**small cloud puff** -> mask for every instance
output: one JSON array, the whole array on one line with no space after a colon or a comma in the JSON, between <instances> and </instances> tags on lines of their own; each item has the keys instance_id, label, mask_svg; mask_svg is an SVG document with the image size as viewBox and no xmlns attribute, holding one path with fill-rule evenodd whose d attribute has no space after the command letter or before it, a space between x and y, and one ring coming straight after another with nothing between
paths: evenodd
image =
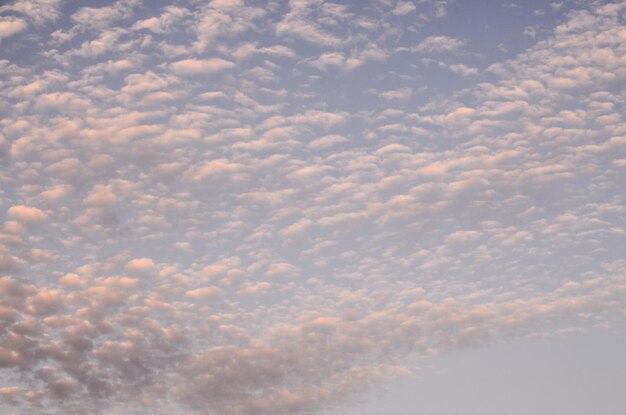
<instances>
[{"instance_id":1,"label":"small cloud puff","mask_svg":"<svg viewBox=\"0 0 626 415\"><path fill-rule=\"evenodd\" d=\"M8 213L9 216L21 222L26 223L40 223L45 221L48 219L48 215L43 211L37 208L23 205L16 205L9 208Z\"/></svg>"},{"instance_id":2,"label":"small cloud puff","mask_svg":"<svg viewBox=\"0 0 626 415\"><path fill-rule=\"evenodd\" d=\"M27 22L22 19L10 16L4 16L0 18L0 41L5 38L7 38L24 31L28 26Z\"/></svg>"},{"instance_id":3,"label":"small cloud puff","mask_svg":"<svg viewBox=\"0 0 626 415\"><path fill-rule=\"evenodd\" d=\"M212 74L224 71L225 70L235 68L235 63L219 58L211 58L209 59L187 59L178 61L171 64L172 71L178 75L189 76L207 74Z\"/></svg>"},{"instance_id":4,"label":"small cloud puff","mask_svg":"<svg viewBox=\"0 0 626 415\"><path fill-rule=\"evenodd\" d=\"M129 272L138 272L140 273L152 271L155 267L155 264L153 260L149 258L137 258L131 260L125 265L124 269Z\"/></svg>"},{"instance_id":5,"label":"small cloud puff","mask_svg":"<svg viewBox=\"0 0 626 415\"><path fill-rule=\"evenodd\" d=\"M422 40L418 45L412 48L413 51L423 53L453 53L458 52L461 48L467 44L467 40L461 40L453 37L441 35L431 35Z\"/></svg>"}]
</instances>

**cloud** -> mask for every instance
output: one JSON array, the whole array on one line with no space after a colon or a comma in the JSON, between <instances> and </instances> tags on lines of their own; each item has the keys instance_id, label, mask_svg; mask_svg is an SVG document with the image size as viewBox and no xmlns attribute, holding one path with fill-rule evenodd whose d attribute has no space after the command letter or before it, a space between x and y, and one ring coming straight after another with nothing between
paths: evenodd
<instances>
[{"instance_id":1,"label":"cloud","mask_svg":"<svg viewBox=\"0 0 626 415\"><path fill-rule=\"evenodd\" d=\"M294 37L308 42L320 44L326 46L335 47L342 44L342 39L316 22L321 21L327 22L327 26L334 27L341 21L345 20L348 16L345 10L345 7L330 3L324 6L315 1L289 1L290 11L275 26L277 36L285 36Z\"/></svg>"},{"instance_id":2,"label":"cloud","mask_svg":"<svg viewBox=\"0 0 626 415\"><path fill-rule=\"evenodd\" d=\"M235 63L219 58L213 58L204 60L194 59L187 59L174 62L171 66L172 70L177 74L187 76L207 74L211 74L224 71L235 67Z\"/></svg>"},{"instance_id":3,"label":"cloud","mask_svg":"<svg viewBox=\"0 0 626 415\"><path fill-rule=\"evenodd\" d=\"M28 223L40 223L45 221L48 219L48 215L43 211L35 207L31 207L22 205L16 205L9 208L7 212L9 216L21 222Z\"/></svg>"},{"instance_id":4,"label":"cloud","mask_svg":"<svg viewBox=\"0 0 626 415\"><path fill-rule=\"evenodd\" d=\"M462 64L457 64L459 63L455 64L450 64L448 67L451 71L460 75L465 76L475 76L479 74L479 72L477 68L472 67Z\"/></svg>"},{"instance_id":5,"label":"cloud","mask_svg":"<svg viewBox=\"0 0 626 415\"><path fill-rule=\"evenodd\" d=\"M416 9L416 8L415 4L409 1L399 1L396 5L392 11L392 15L393 14L397 16L402 16L407 15L413 13Z\"/></svg>"},{"instance_id":6,"label":"cloud","mask_svg":"<svg viewBox=\"0 0 626 415\"><path fill-rule=\"evenodd\" d=\"M435 17L440 18L445 17L447 14L448 10L447 8L448 4L447 0L438 0L434 2L435 10Z\"/></svg>"},{"instance_id":7,"label":"cloud","mask_svg":"<svg viewBox=\"0 0 626 415\"><path fill-rule=\"evenodd\" d=\"M196 36L196 40L193 45L196 50L203 51L216 46L216 40L223 38L234 38L255 29L256 25L255 21L265 16L266 12L262 8L248 7L242 1L225 2L211 1L201 13L197 25L195 26Z\"/></svg>"},{"instance_id":8,"label":"cloud","mask_svg":"<svg viewBox=\"0 0 626 415\"><path fill-rule=\"evenodd\" d=\"M0 248L0 272L7 273L17 273L20 269L24 262L18 258L12 255L3 248Z\"/></svg>"},{"instance_id":9,"label":"cloud","mask_svg":"<svg viewBox=\"0 0 626 415\"><path fill-rule=\"evenodd\" d=\"M281 57L294 58L296 55L294 51L287 47L283 45L278 45L266 47L258 47L253 43L247 43L240 46L233 52L233 56L237 59L245 59L255 55L266 55L277 58Z\"/></svg>"},{"instance_id":10,"label":"cloud","mask_svg":"<svg viewBox=\"0 0 626 415\"><path fill-rule=\"evenodd\" d=\"M84 204L90 206L105 206L114 204L117 200L117 196L113 191L110 185L105 185L98 184L94 188L87 196L83 201Z\"/></svg>"},{"instance_id":11,"label":"cloud","mask_svg":"<svg viewBox=\"0 0 626 415\"><path fill-rule=\"evenodd\" d=\"M10 37L16 34L24 31L29 25L22 19L14 17L9 16L5 16L0 19L0 40Z\"/></svg>"},{"instance_id":12,"label":"cloud","mask_svg":"<svg viewBox=\"0 0 626 415\"><path fill-rule=\"evenodd\" d=\"M219 287L202 287L187 291L185 294L188 297L199 300L204 300L213 298L217 297L220 293Z\"/></svg>"},{"instance_id":13,"label":"cloud","mask_svg":"<svg viewBox=\"0 0 626 415\"><path fill-rule=\"evenodd\" d=\"M0 388L3 404L20 413L133 413L303 414L324 412L438 354L503 340L624 321L626 263L617 247L624 245L626 146L621 86L626 77L623 53L624 28L622 3L579 5L584 9L554 13L555 28L542 19L542 39L515 55L469 54L481 35L470 30L463 40L441 31L447 3L372 2L363 7L311 0L251 7L249 2L224 0L157 5L121 0L100 8L62 2L58 18L44 19L39 11L28 14L26 5L45 2L13 2L23 10L2 9L5 14L51 36L52 44L17 35L3 38L1 53L0 202L0 363L7 375ZM409 50L423 54L417 62L398 52Z\"/></svg>"},{"instance_id":14,"label":"cloud","mask_svg":"<svg viewBox=\"0 0 626 415\"><path fill-rule=\"evenodd\" d=\"M157 34L168 34L172 32L183 18L189 16L189 11L184 8L173 6L167 6L159 17L154 17L138 21L131 27L136 30L140 30L145 29Z\"/></svg>"},{"instance_id":15,"label":"cloud","mask_svg":"<svg viewBox=\"0 0 626 415\"><path fill-rule=\"evenodd\" d=\"M10 4L0 7L0 12L11 11L24 15L36 25L41 25L50 21L54 22L58 20L61 15L60 9L61 1L59 0L18 0Z\"/></svg>"},{"instance_id":16,"label":"cloud","mask_svg":"<svg viewBox=\"0 0 626 415\"><path fill-rule=\"evenodd\" d=\"M412 48L413 51L423 53L454 53L458 51L467 44L467 41L443 35L432 35L425 38Z\"/></svg>"},{"instance_id":17,"label":"cloud","mask_svg":"<svg viewBox=\"0 0 626 415\"><path fill-rule=\"evenodd\" d=\"M245 169L245 166L238 163L234 163L226 159L218 159L205 162L192 168L187 172L187 176L192 180L196 181L214 177L223 177L232 175Z\"/></svg>"},{"instance_id":18,"label":"cloud","mask_svg":"<svg viewBox=\"0 0 626 415\"><path fill-rule=\"evenodd\" d=\"M116 0L111 6L99 7L82 7L71 15L71 19L83 27L92 27L98 29L104 29L121 19L127 18L133 15L135 7L136 7L141 3L137 0Z\"/></svg>"},{"instance_id":19,"label":"cloud","mask_svg":"<svg viewBox=\"0 0 626 415\"><path fill-rule=\"evenodd\" d=\"M405 87L399 89L381 92L380 95L383 99L390 101L405 101L411 98L413 94L413 89L409 87Z\"/></svg>"},{"instance_id":20,"label":"cloud","mask_svg":"<svg viewBox=\"0 0 626 415\"><path fill-rule=\"evenodd\" d=\"M150 271L154 269L155 265L152 259L148 258L138 258L130 261L125 265L124 269L129 272L145 272Z\"/></svg>"},{"instance_id":21,"label":"cloud","mask_svg":"<svg viewBox=\"0 0 626 415\"><path fill-rule=\"evenodd\" d=\"M312 65L317 67L320 69L325 70L329 67L336 67L346 71L350 71L359 66L363 63L363 62L356 58L351 57L347 57L342 53L337 52L333 53L327 53L323 54L316 60L312 62Z\"/></svg>"},{"instance_id":22,"label":"cloud","mask_svg":"<svg viewBox=\"0 0 626 415\"><path fill-rule=\"evenodd\" d=\"M308 146L316 150L331 147L349 141L346 137L339 135L328 135L321 137L317 138L309 142Z\"/></svg>"}]
</instances>

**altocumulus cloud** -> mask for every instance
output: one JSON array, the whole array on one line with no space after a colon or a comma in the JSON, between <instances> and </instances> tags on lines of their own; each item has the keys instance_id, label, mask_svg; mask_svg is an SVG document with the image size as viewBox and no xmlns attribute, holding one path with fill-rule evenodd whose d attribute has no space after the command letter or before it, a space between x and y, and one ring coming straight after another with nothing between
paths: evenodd
<instances>
[{"instance_id":1,"label":"altocumulus cloud","mask_svg":"<svg viewBox=\"0 0 626 415\"><path fill-rule=\"evenodd\" d=\"M584 9L546 8L532 40L519 31L519 51L514 44L478 50L479 41L444 30L451 15L442 1L342 2L181 1L157 6L134 0L120 0L85 8L75 2L18 0L0 7L0 316L0 411L9 413L74 414L178 413L244 415L319 413L415 366L416 358L515 336L535 335L624 321L626 290L625 231L626 127L623 116L626 79L626 2L595 2Z\"/></svg>"}]
</instances>

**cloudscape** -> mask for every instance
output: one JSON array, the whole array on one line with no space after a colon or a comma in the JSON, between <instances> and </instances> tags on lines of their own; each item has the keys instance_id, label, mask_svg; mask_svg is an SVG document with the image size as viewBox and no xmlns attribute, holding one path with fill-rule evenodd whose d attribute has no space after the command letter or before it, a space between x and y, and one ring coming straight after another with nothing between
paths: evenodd
<instances>
[{"instance_id":1,"label":"cloudscape","mask_svg":"<svg viewBox=\"0 0 626 415\"><path fill-rule=\"evenodd\" d=\"M10 414L59 414L288 415L328 413L352 398L382 387L438 355L520 339L609 327L626 321L626 1L549 1L383 0L360 1L162 0L15 0L0 4L0 412Z\"/></svg>"}]
</instances>

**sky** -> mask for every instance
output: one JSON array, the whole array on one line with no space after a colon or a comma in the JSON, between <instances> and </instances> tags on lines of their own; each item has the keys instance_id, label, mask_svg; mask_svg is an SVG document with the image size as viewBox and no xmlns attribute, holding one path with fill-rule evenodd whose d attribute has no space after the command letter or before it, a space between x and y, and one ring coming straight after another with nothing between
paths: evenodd
<instances>
[{"instance_id":1,"label":"sky","mask_svg":"<svg viewBox=\"0 0 626 415\"><path fill-rule=\"evenodd\" d=\"M587 415L591 413L618 415L624 413L624 374L626 370L626 360L623 352L626 347L626 326L622 324L607 329L599 328L582 331L574 331L556 336L512 340L475 348L467 348L433 357L421 369L417 375L401 377L342 405L326 414L339 415L377 415L381 414L406 415L426 414L431 415L525 415L530 414L553 415Z\"/></svg>"},{"instance_id":2,"label":"sky","mask_svg":"<svg viewBox=\"0 0 626 415\"><path fill-rule=\"evenodd\" d=\"M370 0L366 1L120 0L114 1L18 0L0 2L0 412L8 414L187 415L365 415L383 412L396 415L574 414L602 401L605 415L623 414L626 311L626 1Z\"/></svg>"}]
</instances>

